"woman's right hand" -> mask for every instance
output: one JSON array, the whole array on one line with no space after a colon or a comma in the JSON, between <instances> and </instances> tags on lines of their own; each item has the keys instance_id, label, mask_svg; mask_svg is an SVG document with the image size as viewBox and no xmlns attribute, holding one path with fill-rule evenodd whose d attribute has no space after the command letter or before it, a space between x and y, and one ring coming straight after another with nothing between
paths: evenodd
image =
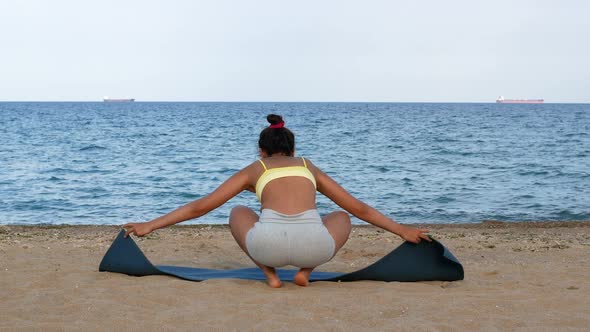
<instances>
[{"instance_id":1,"label":"woman's right hand","mask_svg":"<svg viewBox=\"0 0 590 332\"><path fill-rule=\"evenodd\" d=\"M416 243L420 243L422 239L426 240L430 242L432 241L429 236L425 233L429 233L428 229L419 229L412 227L407 226L403 226L403 228L399 235L401 238L409 242Z\"/></svg>"},{"instance_id":2,"label":"woman's right hand","mask_svg":"<svg viewBox=\"0 0 590 332\"><path fill-rule=\"evenodd\" d=\"M125 230L126 232L124 238L125 236L125 238L129 236L129 234L134 234L137 236L141 237L146 235L150 233L154 230L150 224L149 222L144 222L142 223L129 223L125 224L122 226Z\"/></svg>"}]
</instances>

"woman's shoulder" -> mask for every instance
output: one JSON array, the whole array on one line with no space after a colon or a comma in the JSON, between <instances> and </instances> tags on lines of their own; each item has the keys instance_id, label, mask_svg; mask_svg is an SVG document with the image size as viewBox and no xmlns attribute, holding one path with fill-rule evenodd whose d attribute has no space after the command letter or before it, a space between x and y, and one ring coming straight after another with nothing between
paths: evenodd
<instances>
[{"instance_id":1,"label":"woman's shoulder","mask_svg":"<svg viewBox=\"0 0 590 332\"><path fill-rule=\"evenodd\" d=\"M246 166L242 168L239 172L248 174L249 176L253 176L264 171L264 167L260 159L259 159L252 162Z\"/></svg>"},{"instance_id":2,"label":"woman's shoulder","mask_svg":"<svg viewBox=\"0 0 590 332\"><path fill-rule=\"evenodd\" d=\"M243 170L255 170L262 169L264 164L264 162L262 158L260 159L258 159L252 162L243 168Z\"/></svg>"},{"instance_id":3,"label":"woman's shoulder","mask_svg":"<svg viewBox=\"0 0 590 332\"><path fill-rule=\"evenodd\" d=\"M299 158L304 160L305 161L305 165L304 166L310 170L313 173L314 177L318 175L316 174L321 171L320 170L309 158L305 157L301 156L303 157L299 157Z\"/></svg>"},{"instance_id":4,"label":"woman's shoulder","mask_svg":"<svg viewBox=\"0 0 590 332\"><path fill-rule=\"evenodd\" d=\"M297 158L305 160L306 163L309 164L313 165L313 162L308 157L302 156L301 157L297 157Z\"/></svg>"}]
</instances>

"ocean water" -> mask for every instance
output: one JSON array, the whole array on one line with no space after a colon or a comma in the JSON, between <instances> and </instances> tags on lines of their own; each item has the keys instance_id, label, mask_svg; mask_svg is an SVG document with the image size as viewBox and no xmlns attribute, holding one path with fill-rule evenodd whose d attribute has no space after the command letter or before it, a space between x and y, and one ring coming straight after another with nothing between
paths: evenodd
<instances>
[{"instance_id":1,"label":"ocean water","mask_svg":"<svg viewBox=\"0 0 590 332\"><path fill-rule=\"evenodd\" d=\"M43 103L0 103L0 224L114 224L149 220L205 195L238 170L256 160L258 133L266 126L265 115L272 112L283 115L289 128L296 133L297 154L310 159L354 195L398 221L406 223L442 223L477 222L488 219L510 221L533 220L590 220L590 104L504 105L492 104L382 103ZM242 204L259 209L255 194L245 192L204 217L186 223L224 224L232 206ZM323 214L335 209L336 205L318 193L318 207Z\"/></svg>"}]
</instances>

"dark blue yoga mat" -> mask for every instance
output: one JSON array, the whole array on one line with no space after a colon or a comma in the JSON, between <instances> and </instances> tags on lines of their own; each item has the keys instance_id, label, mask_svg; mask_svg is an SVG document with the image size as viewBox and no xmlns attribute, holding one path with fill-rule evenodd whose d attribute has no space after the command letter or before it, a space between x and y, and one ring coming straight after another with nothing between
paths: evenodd
<instances>
[{"instance_id":1,"label":"dark blue yoga mat","mask_svg":"<svg viewBox=\"0 0 590 332\"><path fill-rule=\"evenodd\" d=\"M464 276L463 267L450 251L439 242L433 239L432 242L423 241L418 244L405 242L381 259L365 268L351 273L327 272L313 271L309 281L354 281L363 280L390 281L427 281L431 280L450 281L462 280ZM192 281L201 281L211 279L229 278L255 280L266 280L263 274L259 268L251 268L228 270L222 270L176 266L154 265L149 261L131 237L125 238L123 229L118 235L100 263L99 271L117 272L135 276L158 275L169 275ZM278 269L279 278L287 280L292 279L297 270L291 269Z\"/></svg>"}]
</instances>

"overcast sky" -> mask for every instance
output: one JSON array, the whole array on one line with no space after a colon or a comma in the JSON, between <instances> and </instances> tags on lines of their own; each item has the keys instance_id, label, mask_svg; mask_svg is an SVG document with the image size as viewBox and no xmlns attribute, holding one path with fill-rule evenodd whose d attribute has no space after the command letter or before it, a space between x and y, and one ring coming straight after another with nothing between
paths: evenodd
<instances>
[{"instance_id":1,"label":"overcast sky","mask_svg":"<svg viewBox=\"0 0 590 332\"><path fill-rule=\"evenodd\" d=\"M500 95L510 98L544 98L548 102L590 102L590 1L497 0L491 1L320 1L273 1L93 0L1 0L0 5L0 100L47 101L61 100L92 101L104 97L133 97L141 101L393 101L488 102Z\"/></svg>"}]
</instances>

